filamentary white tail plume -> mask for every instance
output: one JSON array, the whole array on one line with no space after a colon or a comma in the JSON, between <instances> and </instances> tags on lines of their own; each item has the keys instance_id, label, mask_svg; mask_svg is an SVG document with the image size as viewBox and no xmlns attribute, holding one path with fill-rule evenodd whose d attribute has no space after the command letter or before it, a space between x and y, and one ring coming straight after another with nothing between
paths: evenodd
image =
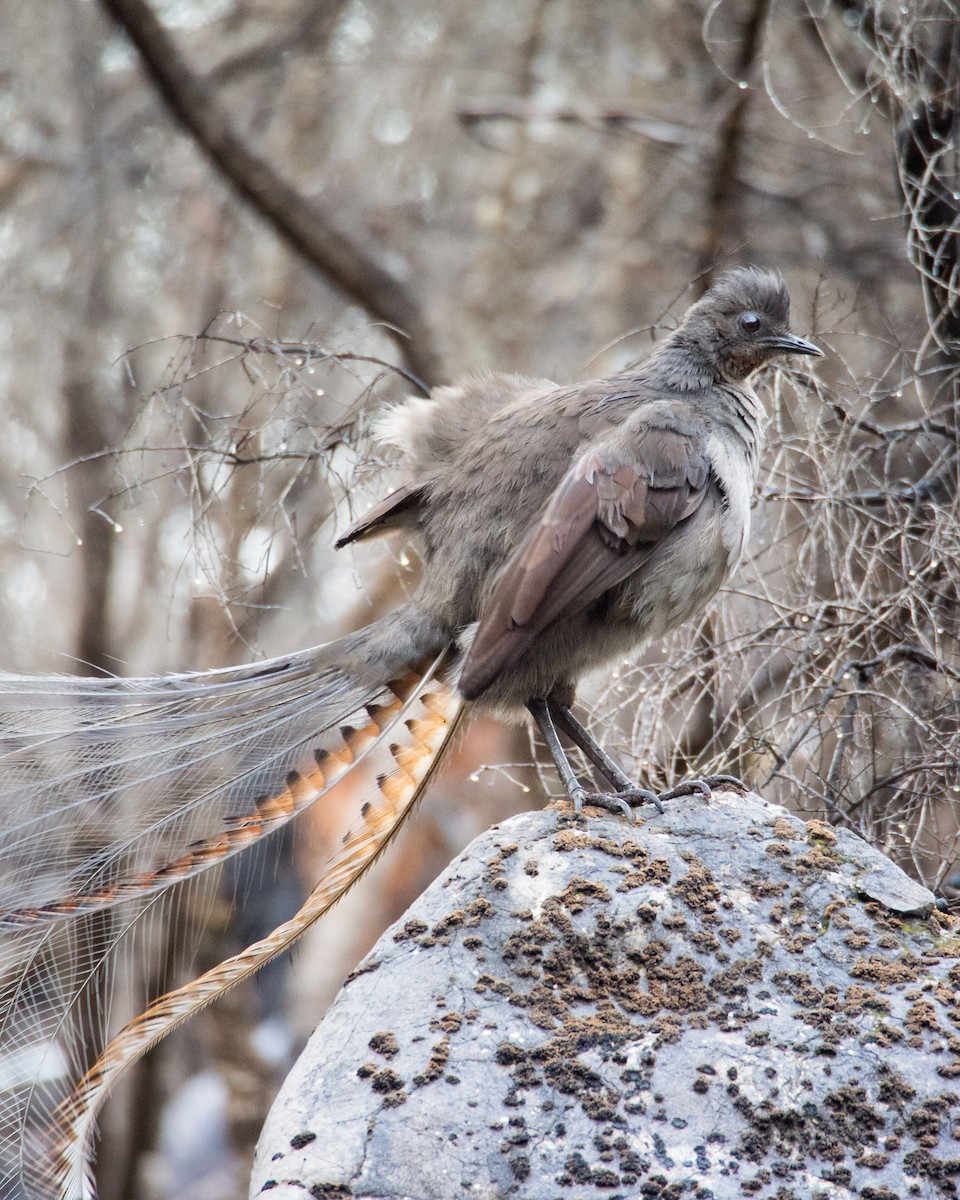
<instances>
[{"instance_id":1,"label":"filamentary white tail plume","mask_svg":"<svg viewBox=\"0 0 960 1200\"><path fill-rule=\"evenodd\" d=\"M350 639L254 667L148 680L0 677L0 901L0 1196L50 1200L94 1196L89 1159L97 1111L116 1078L171 1029L289 946L343 894L382 852L414 807L458 722L464 703L448 680L451 655L446 649L390 676L391 653L374 639ZM269 936L188 985L162 996L90 1059L88 1041L102 1031L111 988L118 985L117 953L129 939L145 933L166 893L260 840L326 794L350 769L379 752L393 768L378 777L376 796L366 804L301 911ZM361 648L371 646L383 683L359 678L369 668Z\"/></svg>"}]
</instances>

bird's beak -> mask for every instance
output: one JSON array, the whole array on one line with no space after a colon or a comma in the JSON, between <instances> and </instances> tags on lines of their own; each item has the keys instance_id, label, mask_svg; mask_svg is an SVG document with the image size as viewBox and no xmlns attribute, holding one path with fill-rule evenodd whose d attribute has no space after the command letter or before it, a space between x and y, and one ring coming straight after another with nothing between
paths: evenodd
<instances>
[{"instance_id":1,"label":"bird's beak","mask_svg":"<svg viewBox=\"0 0 960 1200\"><path fill-rule=\"evenodd\" d=\"M824 352L812 343L792 334L787 334L772 337L767 340L767 345L779 353L794 354L800 354L818 357L824 357Z\"/></svg>"}]
</instances>

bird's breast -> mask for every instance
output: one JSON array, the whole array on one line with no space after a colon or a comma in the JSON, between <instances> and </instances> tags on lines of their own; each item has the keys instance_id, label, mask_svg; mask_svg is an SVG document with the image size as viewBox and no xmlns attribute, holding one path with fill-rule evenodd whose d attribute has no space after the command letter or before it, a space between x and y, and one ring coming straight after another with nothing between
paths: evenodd
<instances>
[{"instance_id":1,"label":"bird's breast","mask_svg":"<svg viewBox=\"0 0 960 1200\"><path fill-rule=\"evenodd\" d=\"M708 439L707 446L713 475L722 497L719 525L719 533L728 557L730 570L741 558L749 535L752 498L756 484L756 468L746 446L713 432Z\"/></svg>"}]
</instances>

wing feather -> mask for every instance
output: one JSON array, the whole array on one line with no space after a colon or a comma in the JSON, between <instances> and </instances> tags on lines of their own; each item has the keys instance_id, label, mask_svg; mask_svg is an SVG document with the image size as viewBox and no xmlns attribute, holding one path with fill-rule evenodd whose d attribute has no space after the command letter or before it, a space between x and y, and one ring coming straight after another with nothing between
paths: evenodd
<instances>
[{"instance_id":1,"label":"wing feather","mask_svg":"<svg viewBox=\"0 0 960 1200\"><path fill-rule=\"evenodd\" d=\"M543 512L508 559L487 604L461 674L460 689L467 698L474 699L547 627L588 607L611 588L642 569L660 543L702 505L710 479L709 462L702 446L691 436L665 428L647 429L627 453L620 447L592 447L583 453L561 481Z\"/></svg>"},{"instance_id":2,"label":"wing feather","mask_svg":"<svg viewBox=\"0 0 960 1200\"><path fill-rule=\"evenodd\" d=\"M423 500L422 489L416 484L405 484L393 491L349 527L335 542L335 548L340 549L349 544L384 534L407 523L406 519L414 513Z\"/></svg>"}]
</instances>

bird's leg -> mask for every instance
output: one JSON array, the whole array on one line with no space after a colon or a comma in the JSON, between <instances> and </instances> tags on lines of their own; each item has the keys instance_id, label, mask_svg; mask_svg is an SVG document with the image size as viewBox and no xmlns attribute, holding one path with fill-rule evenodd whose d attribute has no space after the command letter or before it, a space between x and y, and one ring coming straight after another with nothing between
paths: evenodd
<instances>
[{"instance_id":1,"label":"bird's leg","mask_svg":"<svg viewBox=\"0 0 960 1200\"><path fill-rule=\"evenodd\" d=\"M542 698L535 698L527 701L527 707L544 738L565 789L577 812L587 803L632 817L631 803L651 802L660 807L656 794L634 787L630 781L564 707ZM588 791L579 782L567 755L562 746L555 722L555 715L561 721L564 731L619 790L621 778L627 786L616 793L596 793ZM571 727L579 730L584 735L584 744L571 731ZM607 766L613 772L612 776L607 774Z\"/></svg>"},{"instance_id":2,"label":"bird's leg","mask_svg":"<svg viewBox=\"0 0 960 1200\"><path fill-rule=\"evenodd\" d=\"M688 779L673 788L658 794L636 785L596 742L588 731L576 717L569 706L551 697L547 702L554 724L582 750L593 764L616 789L621 798L632 804L657 803L659 807L664 802L684 796L698 794L709 795L714 788L727 787L745 794L751 790L737 777L727 774L717 774Z\"/></svg>"},{"instance_id":3,"label":"bird's leg","mask_svg":"<svg viewBox=\"0 0 960 1200\"><path fill-rule=\"evenodd\" d=\"M574 714L569 706L554 699L548 699L546 703L556 726L576 745L580 748L605 779L616 789L617 799L633 806L645 803L652 803L662 812L661 797L650 790L638 786L601 747Z\"/></svg>"},{"instance_id":4,"label":"bird's leg","mask_svg":"<svg viewBox=\"0 0 960 1200\"><path fill-rule=\"evenodd\" d=\"M593 738L589 732L574 715L569 707L549 699L547 703L556 726L574 742L608 781L619 791L626 791L634 786L633 782Z\"/></svg>"}]
</instances>

